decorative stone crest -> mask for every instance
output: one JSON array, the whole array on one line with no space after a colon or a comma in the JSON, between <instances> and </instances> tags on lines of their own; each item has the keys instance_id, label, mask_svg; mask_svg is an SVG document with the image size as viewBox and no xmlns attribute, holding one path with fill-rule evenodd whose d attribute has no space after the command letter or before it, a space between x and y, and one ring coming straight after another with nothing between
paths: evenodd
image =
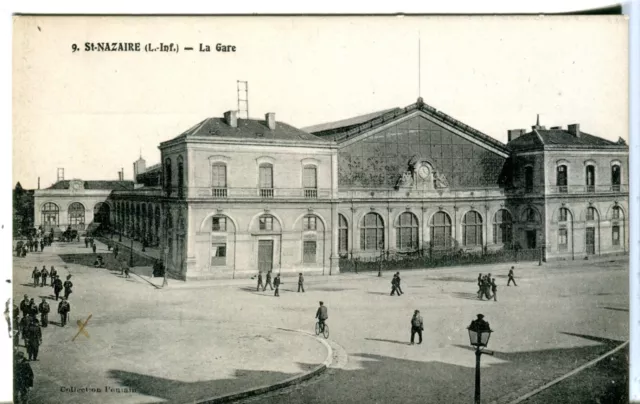
<instances>
[{"instance_id":1,"label":"decorative stone crest","mask_svg":"<svg viewBox=\"0 0 640 404\"><path fill-rule=\"evenodd\" d=\"M308 213L313 213L313 211L314 211L312 207L309 207L308 209Z\"/></svg>"},{"instance_id":2,"label":"decorative stone crest","mask_svg":"<svg viewBox=\"0 0 640 404\"><path fill-rule=\"evenodd\" d=\"M440 172L436 171L433 172L434 182L434 186L436 189L447 188L449 187L449 184L444 174Z\"/></svg>"}]
</instances>

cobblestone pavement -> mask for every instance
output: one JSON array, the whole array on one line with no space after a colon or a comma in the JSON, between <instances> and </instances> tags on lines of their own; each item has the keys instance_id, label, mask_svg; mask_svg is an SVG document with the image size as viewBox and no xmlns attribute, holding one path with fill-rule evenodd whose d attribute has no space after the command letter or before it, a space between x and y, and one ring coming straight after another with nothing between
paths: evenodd
<instances>
[{"instance_id":1,"label":"cobblestone pavement","mask_svg":"<svg viewBox=\"0 0 640 404\"><path fill-rule=\"evenodd\" d=\"M136 395L111 395L123 402L175 401L188 391L216 391L216 380L238 383L236 379L248 378L260 384L310 368L324 359L292 337L271 327L313 330L315 310L320 299L329 307L330 340L345 356L322 375L285 390L245 400L249 402L274 403L285 400L292 403L406 403L410 402L455 403L473 401L475 356L468 346L467 326L477 313L483 313L493 329L489 347L496 355L482 357L482 382L483 402L503 402L539 386L602 354L628 337L628 262L623 258L568 263L516 264L517 287L506 287L506 274L511 264L401 272L404 295L390 297L390 273L378 278L373 273L319 278L307 277L306 293L295 293L297 285L293 278L285 278L279 299L270 292L256 292L253 280L238 280L192 288L182 286L157 289L138 276L126 280L108 271L68 265L75 281L73 321L92 312L94 316L89 324L90 339L74 344L54 336L66 329L46 330L44 352L41 361L34 364L37 382L58 386L82 386L98 378L102 384L106 378L110 386L136 388ZM43 253L41 263L37 254L15 261L15 296L33 292L24 284L34 264L66 265L50 251ZM213 357L224 355L236 333L246 333L247 338L271 338L230 358L226 373L216 373ZM476 274L491 270L499 283L498 302L477 300ZM414 309L420 309L425 321L424 344L409 346L410 319ZM46 367L71 366L81 370L57 373ZM116 360L117 364L101 364L104 359ZM85 397L67 392L64 398ZM92 346L100 339L101 349ZM46 357L56 352L53 362Z\"/></svg>"}]
</instances>

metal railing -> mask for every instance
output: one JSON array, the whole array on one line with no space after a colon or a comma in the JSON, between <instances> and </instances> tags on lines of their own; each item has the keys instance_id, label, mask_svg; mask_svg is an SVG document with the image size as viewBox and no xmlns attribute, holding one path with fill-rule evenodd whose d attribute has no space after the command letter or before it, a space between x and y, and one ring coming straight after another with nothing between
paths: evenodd
<instances>
[{"instance_id":1,"label":"metal railing","mask_svg":"<svg viewBox=\"0 0 640 404\"><path fill-rule=\"evenodd\" d=\"M304 190L304 194L305 198L309 199L313 199L317 198L317 189L315 188L305 188Z\"/></svg>"},{"instance_id":2,"label":"metal railing","mask_svg":"<svg viewBox=\"0 0 640 404\"><path fill-rule=\"evenodd\" d=\"M559 185L539 186L535 186L531 188L518 188L514 187L505 189L505 194L510 195L525 195L529 194L536 195L545 194L549 195L560 194L582 194L615 193L628 193L628 184L608 184L606 185Z\"/></svg>"},{"instance_id":3,"label":"metal railing","mask_svg":"<svg viewBox=\"0 0 640 404\"><path fill-rule=\"evenodd\" d=\"M332 194L332 190L328 188L282 188L275 187L271 188L263 188L259 187L251 188L242 188L230 187L224 188L216 187L212 188L208 187L193 187L186 188L185 195L187 198L200 199L231 199L235 198L250 199L310 199L331 198Z\"/></svg>"}]
</instances>

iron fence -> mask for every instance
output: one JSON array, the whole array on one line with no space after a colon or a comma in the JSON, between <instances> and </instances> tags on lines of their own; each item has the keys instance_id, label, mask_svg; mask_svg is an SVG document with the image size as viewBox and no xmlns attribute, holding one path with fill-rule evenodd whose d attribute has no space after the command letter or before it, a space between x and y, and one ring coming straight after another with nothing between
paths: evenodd
<instances>
[{"instance_id":1,"label":"iron fence","mask_svg":"<svg viewBox=\"0 0 640 404\"><path fill-rule=\"evenodd\" d=\"M503 249L503 250L480 252L465 252L461 250L455 251L418 251L411 253L386 252L376 257L356 257L352 258L344 257L340 259L340 271L356 273L360 272L398 270L430 268L468 265L528 261L538 261L543 258L541 249Z\"/></svg>"}]
</instances>

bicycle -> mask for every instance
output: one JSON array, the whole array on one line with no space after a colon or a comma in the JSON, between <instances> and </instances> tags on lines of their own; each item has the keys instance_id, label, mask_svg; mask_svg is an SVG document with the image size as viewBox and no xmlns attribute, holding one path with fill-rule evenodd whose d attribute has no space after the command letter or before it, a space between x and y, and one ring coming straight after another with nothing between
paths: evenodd
<instances>
[{"instance_id":1,"label":"bicycle","mask_svg":"<svg viewBox=\"0 0 640 404\"><path fill-rule=\"evenodd\" d=\"M324 330L321 330L321 326L319 321L317 321L315 327L315 332L316 336L320 335L322 333L325 339L328 339L329 335L329 328L328 324L324 323Z\"/></svg>"}]
</instances>

